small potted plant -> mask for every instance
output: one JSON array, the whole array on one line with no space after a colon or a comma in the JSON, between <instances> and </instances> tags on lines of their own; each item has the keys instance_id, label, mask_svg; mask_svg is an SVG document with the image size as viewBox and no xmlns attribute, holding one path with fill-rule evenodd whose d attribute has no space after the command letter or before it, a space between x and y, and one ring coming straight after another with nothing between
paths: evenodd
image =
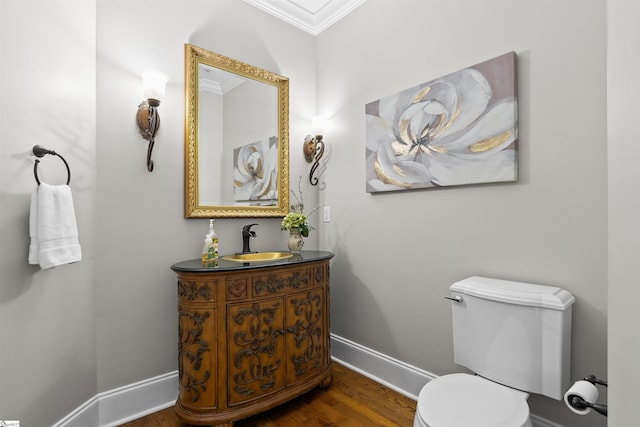
<instances>
[{"instance_id":1,"label":"small potted plant","mask_svg":"<svg viewBox=\"0 0 640 427\"><path fill-rule=\"evenodd\" d=\"M292 189L291 193L295 199L295 203L291 204L290 211L283 219L281 225L281 230L289 230L290 234L288 244L290 252L299 254L304 244L303 237L308 237L310 230L314 228L308 223L308 216L320 208L318 206L308 214L304 214L304 204L301 186L302 177L300 177L298 187L298 195Z\"/></svg>"}]
</instances>

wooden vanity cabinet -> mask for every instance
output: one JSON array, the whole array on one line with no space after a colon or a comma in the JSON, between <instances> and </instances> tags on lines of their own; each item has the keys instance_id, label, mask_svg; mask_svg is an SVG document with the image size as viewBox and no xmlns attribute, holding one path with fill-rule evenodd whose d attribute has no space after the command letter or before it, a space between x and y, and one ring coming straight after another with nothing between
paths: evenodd
<instances>
[{"instance_id":1,"label":"wooden vanity cabinet","mask_svg":"<svg viewBox=\"0 0 640 427\"><path fill-rule=\"evenodd\" d=\"M232 426L234 421L261 412L285 402L317 386L326 387L331 384L331 363L329 347L329 260L332 254L326 255L308 262L292 262L259 268L205 269L171 268L178 273L179 371L179 393L175 408L178 416L187 423L202 425Z\"/></svg>"}]
</instances>

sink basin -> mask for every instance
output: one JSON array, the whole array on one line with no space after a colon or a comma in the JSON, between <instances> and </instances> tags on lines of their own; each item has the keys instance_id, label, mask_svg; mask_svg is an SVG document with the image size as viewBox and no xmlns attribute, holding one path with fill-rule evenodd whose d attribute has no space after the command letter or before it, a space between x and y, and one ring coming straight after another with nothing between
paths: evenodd
<instances>
[{"instance_id":1,"label":"sink basin","mask_svg":"<svg viewBox=\"0 0 640 427\"><path fill-rule=\"evenodd\" d=\"M263 262L281 260L291 258L294 254L287 252L258 252L256 253L247 253L224 256L222 258L223 260L237 262Z\"/></svg>"}]
</instances>

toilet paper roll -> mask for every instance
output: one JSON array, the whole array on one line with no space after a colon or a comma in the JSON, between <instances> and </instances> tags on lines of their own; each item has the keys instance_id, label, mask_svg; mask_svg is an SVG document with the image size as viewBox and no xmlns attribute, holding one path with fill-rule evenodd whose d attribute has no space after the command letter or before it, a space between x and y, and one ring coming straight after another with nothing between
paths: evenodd
<instances>
[{"instance_id":1,"label":"toilet paper roll","mask_svg":"<svg viewBox=\"0 0 640 427\"><path fill-rule=\"evenodd\" d=\"M570 402L572 396L577 396L590 403L596 403L599 396L596 386L589 382L584 380L576 381L573 386L568 389L564 396L565 404L574 412L581 415L588 414L592 408L578 409L572 406Z\"/></svg>"}]
</instances>

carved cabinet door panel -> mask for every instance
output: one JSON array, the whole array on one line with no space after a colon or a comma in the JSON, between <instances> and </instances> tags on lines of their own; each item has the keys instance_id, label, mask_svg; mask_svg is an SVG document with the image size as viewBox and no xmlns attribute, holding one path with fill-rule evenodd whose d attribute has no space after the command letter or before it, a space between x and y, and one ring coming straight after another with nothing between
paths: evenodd
<instances>
[{"instance_id":1,"label":"carved cabinet door panel","mask_svg":"<svg viewBox=\"0 0 640 427\"><path fill-rule=\"evenodd\" d=\"M197 304L182 302L178 304L179 324L178 360L179 364L179 401L186 407L197 411L215 409L217 405L216 386L216 367L217 341L215 337L216 323L216 310L212 308L207 308Z\"/></svg>"},{"instance_id":2,"label":"carved cabinet door panel","mask_svg":"<svg viewBox=\"0 0 640 427\"><path fill-rule=\"evenodd\" d=\"M292 384L309 376L316 373L326 365L325 355L326 349L326 317L324 288L315 288L308 291L300 292L286 297L286 339L285 343L287 355L287 383Z\"/></svg>"},{"instance_id":3,"label":"carved cabinet door panel","mask_svg":"<svg viewBox=\"0 0 640 427\"><path fill-rule=\"evenodd\" d=\"M280 390L285 387L284 334L284 314L283 299L279 297L257 301L234 304L230 304L227 309L228 353L228 405L230 406L252 400Z\"/></svg>"}]
</instances>

